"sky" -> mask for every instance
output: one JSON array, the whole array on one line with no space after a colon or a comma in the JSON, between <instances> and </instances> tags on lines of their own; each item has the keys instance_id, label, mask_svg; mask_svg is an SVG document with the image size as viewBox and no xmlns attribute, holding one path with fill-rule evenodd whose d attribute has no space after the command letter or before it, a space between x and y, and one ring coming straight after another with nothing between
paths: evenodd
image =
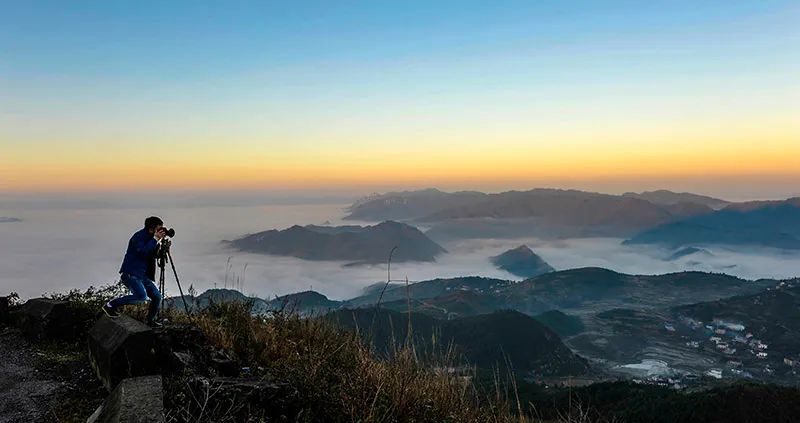
<instances>
[{"instance_id":1,"label":"sky","mask_svg":"<svg viewBox=\"0 0 800 423\"><path fill-rule=\"evenodd\" d=\"M735 199L800 196L800 77L800 3L793 1L516 1L290 2L130 1L0 1L0 193L144 191L149 190L266 190L367 191L434 186L445 189L501 190L550 186L611 192L663 188L701 192Z\"/></svg>"}]
</instances>

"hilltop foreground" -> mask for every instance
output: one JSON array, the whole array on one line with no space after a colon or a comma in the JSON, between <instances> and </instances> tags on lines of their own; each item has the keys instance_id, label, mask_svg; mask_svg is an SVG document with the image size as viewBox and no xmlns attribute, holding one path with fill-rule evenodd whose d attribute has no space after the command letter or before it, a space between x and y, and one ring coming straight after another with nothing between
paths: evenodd
<instances>
[{"instance_id":1,"label":"hilltop foreground","mask_svg":"<svg viewBox=\"0 0 800 423\"><path fill-rule=\"evenodd\" d=\"M5 348L27 356L40 353L41 358L28 363L29 368L53 376L39 382L59 385L41 397L28 401L25 414L11 414L21 403L12 393L20 387L10 363L0 364L0 398L9 403L1 406L0 421L85 421L105 401L106 389L113 393L116 385L149 374L161 376L164 421L181 422L265 421L334 422L424 421L505 422L516 421L510 405L469 382L468 373L450 373L437 370L457 365L442 358L419 359L410 348L400 348L392 358L378 359L370 347L354 335L322 319L303 319L296 315L274 312L266 319L251 313L251 304L237 301L212 304L190 317L173 310L165 312L172 323L162 329L151 330L127 316L97 318L93 311L116 291L113 287L103 290L54 296L63 302L41 299L10 307L13 326L3 325L2 330ZM109 348L127 349L112 360L97 359ZM135 336L137 341L127 345L124 337L102 339L105 332ZM127 309L129 316L142 317L144 310L141 306ZM77 374L90 374L88 380L74 380ZM121 381L114 374L129 372ZM151 342L152 350L140 346ZM70 369L84 369L75 374Z\"/></svg>"},{"instance_id":2,"label":"hilltop foreground","mask_svg":"<svg viewBox=\"0 0 800 423\"><path fill-rule=\"evenodd\" d=\"M201 422L544 422L791 422L800 416L800 389L749 383L726 384L693 391L678 391L663 387L622 382L607 382L569 390L532 380L515 379L510 368L499 367L487 380L463 365L459 357L449 354L428 354L405 342L395 344L391 355L380 354L359 336L324 318L305 318L277 311L254 316L249 301L210 302L191 317L172 309L165 312L172 323L161 329L151 330L135 320L145 314L142 307L129 308L119 319L97 318L94 312L117 288L53 295L59 301L41 299L11 305L11 317L0 313L0 351L7 360L0 361L0 422L44 421L75 422L82 421L102 422L127 421L109 414L109 406L125 400L125 392L136 391L136 401L149 404L136 421ZM126 350L114 360L102 360L104 352ZM106 333L123 333L137 342L126 342L124 338L107 338ZM360 310L362 321L369 310Z\"/></svg>"}]
</instances>

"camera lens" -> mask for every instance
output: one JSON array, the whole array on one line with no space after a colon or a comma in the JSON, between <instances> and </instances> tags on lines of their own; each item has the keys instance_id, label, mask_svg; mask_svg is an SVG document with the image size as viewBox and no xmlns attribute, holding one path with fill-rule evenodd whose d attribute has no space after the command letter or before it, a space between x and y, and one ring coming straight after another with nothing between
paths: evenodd
<instances>
[{"instance_id":1,"label":"camera lens","mask_svg":"<svg viewBox=\"0 0 800 423\"><path fill-rule=\"evenodd\" d=\"M170 228L166 230L166 235L171 238L175 236L175 230L172 228Z\"/></svg>"}]
</instances>

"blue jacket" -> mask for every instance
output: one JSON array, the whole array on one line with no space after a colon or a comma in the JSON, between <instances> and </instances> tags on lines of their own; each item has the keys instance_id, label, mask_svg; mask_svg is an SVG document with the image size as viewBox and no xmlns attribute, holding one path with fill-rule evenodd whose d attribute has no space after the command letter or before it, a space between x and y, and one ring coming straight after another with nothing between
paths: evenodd
<instances>
[{"instance_id":1,"label":"blue jacket","mask_svg":"<svg viewBox=\"0 0 800 423\"><path fill-rule=\"evenodd\" d=\"M146 277L148 266L148 262L151 261L157 246L157 242L147 229L143 228L137 232L130 238L120 271L120 273L127 273L142 278Z\"/></svg>"}]
</instances>

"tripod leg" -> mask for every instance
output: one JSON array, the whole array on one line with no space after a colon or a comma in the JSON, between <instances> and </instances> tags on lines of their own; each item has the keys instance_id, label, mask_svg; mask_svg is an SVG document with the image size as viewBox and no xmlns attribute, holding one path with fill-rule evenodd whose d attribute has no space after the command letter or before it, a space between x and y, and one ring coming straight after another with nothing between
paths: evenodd
<instances>
[{"instance_id":1,"label":"tripod leg","mask_svg":"<svg viewBox=\"0 0 800 423\"><path fill-rule=\"evenodd\" d=\"M166 297L165 284L165 266L164 259L159 258L158 266L160 270L159 279L159 283L158 288L162 296L161 305L160 309L163 309L165 302Z\"/></svg>"},{"instance_id":2,"label":"tripod leg","mask_svg":"<svg viewBox=\"0 0 800 423\"><path fill-rule=\"evenodd\" d=\"M186 301L182 290L174 263L173 259L169 250L167 253L169 261L175 277L177 286L178 286L179 290L187 315L191 316L191 314Z\"/></svg>"}]
</instances>

